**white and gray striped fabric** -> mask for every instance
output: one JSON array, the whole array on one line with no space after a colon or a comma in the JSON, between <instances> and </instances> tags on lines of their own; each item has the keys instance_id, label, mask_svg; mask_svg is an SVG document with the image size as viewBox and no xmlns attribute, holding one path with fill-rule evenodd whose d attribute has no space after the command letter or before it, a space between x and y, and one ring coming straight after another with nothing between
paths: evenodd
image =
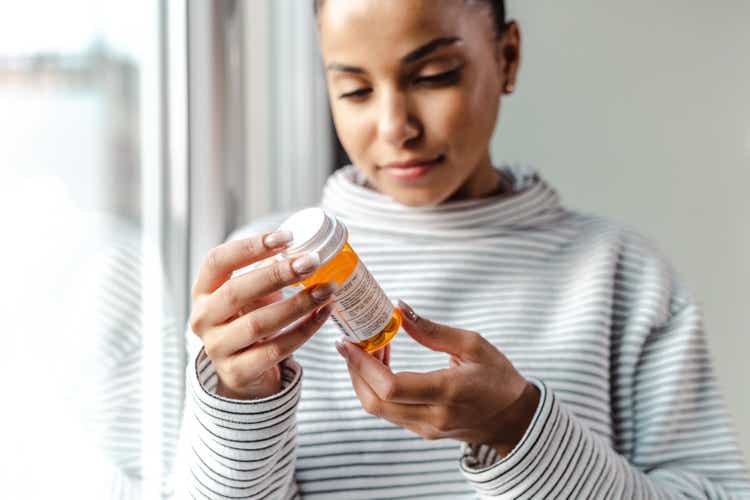
<instances>
[{"instance_id":1,"label":"white and gray striped fabric","mask_svg":"<svg viewBox=\"0 0 750 500\"><path fill-rule=\"evenodd\" d=\"M223 499L298 498L310 499L485 498L750 498L750 480L712 371L698 306L667 261L644 237L606 220L565 210L555 191L530 167L503 167L514 179L514 195L447 203L434 207L409 208L365 187L359 171L351 165L330 176L321 205L337 215L350 229L350 243L391 298L404 298L418 313L435 321L481 333L508 356L517 368L541 389L541 403L524 438L508 457L500 458L482 446L468 446L453 440L430 441L364 412L354 393L345 364L333 347L340 334L331 320L284 365L284 389L277 395L256 401L236 401L215 396L216 375L188 330L194 349L187 375L188 393L180 455L180 485L186 497ZM391 363L393 370L427 371L447 367L447 355L426 350L401 331L392 342ZM284 214L235 231L232 240L277 227Z\"/></svg>"},{"instance_id":2,"label":"white and gray striped fabric","mask_svg":"<svg viewBox=\"0 0 750 500\"><path fill-rule=\"evenodd\" d=\"M161 451L162 497L173 494L171 480L183 408L185 354L182 325L176 318L169 286L162 270L148 271L144 263L158 261L158 247L144 244L141 226L115 215L63 207L52 218L61 227L35 227L45 238L43 262L20 261L29 288L19 288L38 309L19 314L23 321L35 324L22 335L22 351L9 339L5 369L20 376L3 393L15 404L4 411L0 427L9 432L0 439L9 459L0 461L4 486L2 499L48 499L55 498L136 500L143 497L144 478L157 473L152 466L159 457L148 457L144 442L150 434L160 441L152 448ZM160 289L164 297L154 325L144 325L143 316L146 287ZM145 366L144 347L149 343L160 352L154 366ZM161 381L148 382L146 377L159 370ZM154 387L153 404L143 388Z\"/></svg>"},{"instance_id":3,"label":"white and gray striped fabric","mask_svg":"<svg viewBox=\"0 0 750 500\"><path fill-rule=\"evenodd\" d=\"M111 489L108 498L120 500L142 499L144 468L150 462L143 457L144 414L159 418L163 475L162 482L162 497L172 495L171 475L175 456L184 397L182 373L185 356L180 327L175 319L173 303L164 274L146 277L140 229L125 231L120 223L118 235L111 231L106 246L86 261L85 272L79 273L78 279L89 278L87 292L78 294L82 299L89 300L87 321L94 321L90 329L94 337L84 362L79 368L88 379L86 386L92 389L85 393L86 409L84 421L89 437L95 441L110 472L107 479ZM159 342L161 381L159 392L160 407L144 410L144 338L146 334L155 335ZM160 286L163 295L164 309L159 311L160 331L146 332L143 323L143 286Z\"/></svg>"}]
</instances>

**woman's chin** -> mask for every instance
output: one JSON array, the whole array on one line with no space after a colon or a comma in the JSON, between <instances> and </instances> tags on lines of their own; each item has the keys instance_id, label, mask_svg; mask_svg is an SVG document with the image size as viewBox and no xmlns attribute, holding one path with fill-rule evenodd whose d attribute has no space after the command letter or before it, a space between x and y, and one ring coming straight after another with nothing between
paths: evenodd
<instances>
[{"instance_id":1,"label":"woman's chin","mask_svg":"<svg viewBox=\"0 0 750 500\"><path fill-rule=\"evenodd\" d=\"M409 192L405 192L401 190L386 193L397 203L410 207L429 207L438 205L444 200L440 193L424 190L409 190Z\"/></svg>"},{"instance_id":2,"label":"woman's chin","mask_svg":"<svg viewBox=\"0 0 750 500\"><path fill-rule=\"evenodd\" d=\"M422 182L421 185L416 184L409 186L405 186L401 184L394 185L389 179L377 178L376 182L368 182L369 187L389 197L394 201L402 205L410 207L423 207L436 206L445 200L450 195L445 190L441 183L435 180L431 182Z\"/></svg>"}]
</instances>

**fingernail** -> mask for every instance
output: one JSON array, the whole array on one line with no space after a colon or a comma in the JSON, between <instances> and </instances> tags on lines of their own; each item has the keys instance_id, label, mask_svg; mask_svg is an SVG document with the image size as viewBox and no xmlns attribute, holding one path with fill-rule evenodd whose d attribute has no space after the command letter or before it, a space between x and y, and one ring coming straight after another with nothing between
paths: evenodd
<instances>
[{"instance_id":1,"label":"fingernail","mask_svg":"<svg viewBox=\"0 0 750 500\"><path fill-rule=\"evenodd\" d=\"M414 311L407 303L400 299L398 299L398 305L406 317L413 323L418 321L419 317Z\"/></svg>"},{"instance_id":2,"label":"fingernail","mask_svg":"<svg viewBox=\"0 0 750 500\"><path fill-rule=\"evenodd\" d=\"M343 358L348 359L349 355L346 347L343 341L336 341L335 345L336 349Z\"/></svg>"},{"instance_id":3,"label":"fingernail","mask_svg":"<svg viewBox=\"0 0 750 500\"><path fill-rule=\"evenodd\" d=\"M333 282L329 282L319 286L313 289L311 293L312 297L317 301L321 302L329 298L335 292L338 287L337 283Z\"/></svg>"},{"instance_id":4,"label":"fingernail","mask_svg":"<svg viewBox=\"0 0 750 500\"><path fill-rule=\"evenodd\" d=\"M291 231L285 230L274 232L266 236L264 240L264 245L269 249L278 247L285 244L289 243L293 239L293 235Z\"/></svg>"},{"instance_id":5,"label":"fingernail","mask_svg":"<svg viewBox=\"0 0 750 500\"><path fill-rule=\"evenodd\" d=\"M312 271L317 268L320 264L320 260L317 252L313 252L304 255L294 260L292 264L292 268L299 274L306 274Z\"/></svg>"}]
</instances>

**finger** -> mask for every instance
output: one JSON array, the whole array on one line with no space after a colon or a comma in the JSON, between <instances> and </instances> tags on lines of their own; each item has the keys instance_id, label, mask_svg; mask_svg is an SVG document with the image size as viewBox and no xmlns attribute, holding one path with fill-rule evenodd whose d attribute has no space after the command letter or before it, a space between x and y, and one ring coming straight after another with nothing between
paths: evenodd
<instances>
[{"instance_id":1,"label":"finger","mask_svg":"<svg viewBox=\"0 0 750 500\"><path fill-rule=\"evenodd\" d=\"M376 352L376 358L382 362L386 367L390 367L390 348L391 350L390 343L385 346Z\"/></svg>"},{"instance_id":2,"label":"finger","mask_svg":"<svg viewBox=\"0 0 750 500\"><path fill-rule=\"evenodd\" d=\"M226 242L212 249L205 258L192 289L192 296L193 300L201 294L211 294L220 286L229 279L233 271L249 265L282 251L293 237L290 231L279 231L272 233L264 233L243 239Z\"/></svg>"},{"instance_id":3,"label":"finger","mask_svg":"<svg viewBox=\"0 0 750 500\"><path fill-rule=\"evenodd\" d=\"M217 327L211 335L216 337L214 341L218 344L213 352L219 356L228 356L267 338L274 336L283 328L330 302L337 287L337 283L326 283L302 291L286 299L255 310L225 325Z\"/></svg>"},{"instance_id":4,"label":"finger","mask_svg":"<svg viewBox=\"0 0 750 500\"><path fill-rule=\"evenodd\" d=\"M349 374L356 394L366 412L372 415L390 422L427 439L437 439L452 436L456 431L443 432L435 425L435 421L446 428L449 426L446 411L440 412L439 407L428 405L410 405L383 401L366 381L348 365Z\"/></svg>"},{"instance_id":5,"label":"finger","mask_svg":"<svg viewBox=\"0 0 750 500\"><path fill-rule=\"evenodd\" d=\"M235 317L241 316L249 312L280 301L283 300L283 293L279 290L269 294L252 300L247 304L239 309ZM235 319L234 317L230 319Z\"/></svg>"},{"instance_id":6,"label":"finger","mask_svg":"<svg viewBox=\"0 0 750 500\"><path fill-rule=\"evenodd\" d=\"M276 365L290 356L317 332L329 317L332 310L332 305L328 304L309 316L287 331L265 341L255 344L249 348L234 355L229 359L246 367L252 367L255 373L261 373Z\"/></svg>"},{"instance_id":7,"label":"finger","mask_svg":"<svg viewBox=\"0 0 750 500\"><path fill-rule=\"evenodd\" d=\"M401 372L394 374L388 367L347 340L342 342L337 344L337 349L347 361L350 371L355 373L368 384L377 395L379 399L388 402L411 404L439 404L447 401L450 397L447 380L447 373L444 369L425 373Z\"/></svg>"},{"instance_id":8,"label":"finger","mask_svg":"<svg viewBox=\"0 0 750 500\"><path fill-rule=\"evenodd\" d=\"M434 413L429 405L414 405L385 401L381 399L373 388L355 371L351 365L347 365L355 392L362 405L363 409L368 413L377 417L385 419L399 426L416 428L415 424L420 424L428 421Z\"/></svg>"},{"instance_id":9,"label":"finger","mask_svg":"<svg viewBox=\"0 0 750 500\"><path fill-rule=\"evenodd\" d=\"M440 420L442 425L448 428L445 412L440 413L438 407L427 405L411 405L389 402L379 399L376 392L369 386L365 380L349 367L349 371L355 393L360 401L364 410L371 415L381 418L410 431L426 439L439 439L457 435L457 431L441 431L435 424L435 420Z\"/></svg>"},{"instance_id":10,"label":"finger","mask_svg":"<svg viewBox=\"0 0 750 500\"><path fill-rule=\"evenodd\" d=\"M278 261L271 265L262 267L228 280L214 293L208 297L203 305L206 309L200 317L201 325L215 325L220 324L244 311L248 311L248 305L258 298L275 292L313 274L320 265L320 260L316 252L300 256L291 261L287 260Z\"/></svg>"},{"instance_id":11,"label":"finger","mask_svg":"<svg viewBox=\"0 0 750 500\"><path fill-rule=\"evenodd\" d=\"M482 336L477 333L452 327L431 321L416 314L411 307L402 300L398 300L398 305L403 314L402 328L416 341L434 351L444 352L454 355L461 360L481 362L486 360L487 350L490 345Z\"/></svg>"},{"instance_id":12,"label":"finger","mask_svg":"<svg viewBox=\"0 0 750 500\"><path fill-rule=\"evenodd\" d=\"M376 351L369 353L374 357L386 366L388 366L389 356L389 344L385 345Z\"/></svg>"}]
</instances>

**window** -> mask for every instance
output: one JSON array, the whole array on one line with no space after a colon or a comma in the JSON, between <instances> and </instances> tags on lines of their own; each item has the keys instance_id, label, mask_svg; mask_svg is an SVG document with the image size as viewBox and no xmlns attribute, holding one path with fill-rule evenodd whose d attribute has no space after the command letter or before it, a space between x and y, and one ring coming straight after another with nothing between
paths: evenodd
<instances>
[{"instance_id":1,"label":"window","mask_svg":"<svg viewBox=\"0 0 750 500\"><path fill-rule=\"evenodd\" d=\"M288 210L317 203L321 187L332 168L333 135L316 44L311 8L298 9L297 0L213 1L168 0L128 2L81 0L50 2L33 0L0 7L0 206L6 236L0 268L4 282L0 309L4 330L4 412L0 412L1 466L7 498L24 498L31 489L40 498L114 499L168 497L184 395L185 333L190 307L189 287L207 250L223 241L232 230L267 212Z\"/></svg>"},{"instance_id":2,"label":"window","mask_svg":"<svg viewBox=\"0 0 750 500\"><path fill-rule=\"evenodd\" d=\"M7 498L23 498L31 489L38 498L149 498L168 493L183 397L184 355L182 337L186 306L187 246L186 77L184 73L186 8L181 1L131 2L77 0L65 2L28 1L2 7L0 17L0 145L2 197L0 203L8 236L3 254L6 361L3 365L7 402L0 418L4 446L0 458Z\"/></svg>"}]
</instances>

